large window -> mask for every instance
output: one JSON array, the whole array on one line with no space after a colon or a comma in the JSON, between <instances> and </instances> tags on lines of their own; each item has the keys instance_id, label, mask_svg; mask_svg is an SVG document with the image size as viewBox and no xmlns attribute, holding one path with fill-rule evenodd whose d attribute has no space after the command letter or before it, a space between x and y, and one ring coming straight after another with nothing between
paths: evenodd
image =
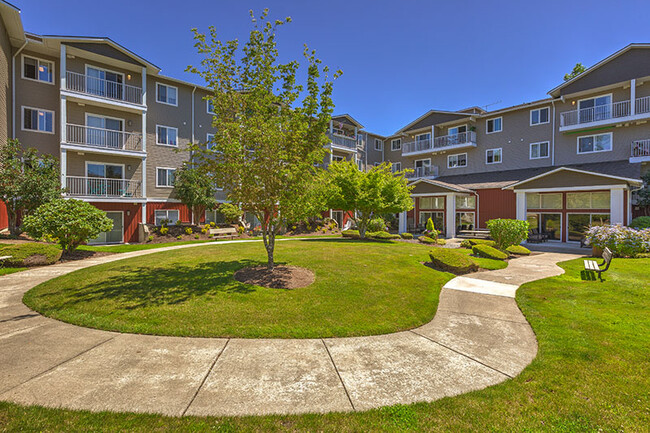
<instances>
[{"instance_id":1,"label":"large window","mask_svg":"<svg viewBox=\"0 0 650 433\"><path fill-rule=\"evenodd\" d=\"M178 101L177 97L178 95L178 91L177 87L167 85L159 83L157 83L156 90L156 98L157 102L169 105L178 106Z\"/></svg>"},{"instance_id":2,"label":"large window","mask_svg":"<svg viewBox=\"0 0 650 433\"><path fill-rule=\"evenodd\" d=\"M543 194L537 193L527 193L526 196L527 205L527 209L563 209L562 197L562 193L547 193Z\"/></svg>"},{"instance_id":3,"label":"large window","mask_svg":"<svg viewBox=\"0 0 650 433\"><path fill-rule=\"evenodd\" d=\"M463 230L473 230L475 225L475 212L456 212L456 226L458 231Z\"/></svg>"},{"instance_id":4,"label":"large window","mask_svg":"<svg viewBox=\"0 0 650 433\"><path fill-rule=\"evenodd\" d=\"M179 215L179 210L155 210L155 225L159 226L163 223L175 225L180 220Z\"/></svg>"},{"instance_id":5,"label":"large window","mask_svg":"<svg viewBox=\"0 0 650 433\"><path fill-rule=\"evenodd\" d=\"M394 139L392 140L391 141L391 149L392 151L396 151L401 150L401 139Z\"/></svg>"},{"instance_id":6,"label":"large window","mask_svg":"<svg viewBox=\"0 0 650 433\"><path fill-rule=\"evenodd\" d=\"M382 151L383 147L383 143L382 140L378 139L375 139L374 143L374 147L376 151Z\"/></svg>"},{"instance_id":7,"label":"large window","mask_svg":"<svg viewBox=\"0 0 650 433\"><path fill-rule=\"evenodd\" d=\"M445 196L435 196L433 197L419 197L419 209L444 209L445 205Z\"/></svg>"},{"instance_id":8,"label":"large window","mask_svg":"<svg viewBox=\"0 0 650 433\"><path fill-rule=\"evenodd\" d=\"M486 164L494 164L501 163L502 161L502 151L501 147L496 149L490 149L486 150Z\"/></svg>"},{"instance_id":9,"label":"large window","mask_svg":"<svg viewBox=\"0 0 650 433\"><path fill-rule=\"evenodd\" d=\"M610 209L610 192L589 192L567 193L566 204L567 209Z\"/></svg>"},{"instance_id":10,"label":"large window","mask_svg":"<svg viewBox=\"0 0 650 433\"><path fill-rule=\"evenodd\" d=\"M52 62L39 59L27 56L23 56L23 78L53 84L53 75L54 67Z\"/></svg>"},{"instance_id":11,"label":"large window","mask_svg":"<svg viewBox=\"0 0 650 433\"><path fill-rule=\"evenodd\" d=\"M537 229L541 233L548 235L550 240L561 240L561 225L562 215L559 213L528 213L527 218L531 229Z\"/></svg>"},{"instance_id":12,"label":"large window","mask_svg":"<svg viewBox=\"0 0 650 433\"><path fill-rule=\"evenodd\" d=\"M177 128L159 125L157 125L156 132L156 140L157 144L170 146L177 147L178 145L178 130Z\"/></svg>"},{"instance_id":13,"label":"large window","mask_svg":"<svg viewBox=\"0 0 650 433\"><path fill-rule=\"evenodd\" d=\"M534 109L530 111L530 126L549 123L549 106L544 108Z\"/></svg>"},{"instance_id":14,"label":"large window","mask_svg":"<svg viewBox=\"0 0 650 433\"><path fill-rule=\"evenodd\" d=\"M540 159L549 157L549 143L547 140L546 142L530 143L530 159Z\"/></svg>"},{"instance_id":15,"label":"large window","mask_svg":"<svg viewBox=\"0 0 650 433\"><path fill-rule=\"evenodd\" d=\"M401 162L395 162L391 163L391 171L394 173L401 171Z\"/></svg>"},{"instance_id":16,"label":"large window","mask_svg":"<svg viewBox=\"0 0 650 433\"><path fill-rule=\"evenodd\" d=\"M476 196L472 195L464 195L460 196L456 196L456 209L475 209L476 205Z\"/></svg>"},{"instance_id":17,"label":"large window","mask_svg":"<svg viewBox=\"0 0 650 433\"><path fill-rule=\"evenodd\" d=\"M174 183L175 175L175 169L171 168L157 167L156 186L159 187L173 187Z\"/></svg>"},{"instance_id":18,"label":"large window","mask_svg":"<svg viewBox=\"0 0 650 433\"><path fill-rule=\"evenodd\" d=\"M599 152L612 151L612 132L609 133L585 136L578 137L577 152L579 154L592 153Z\"/></svg>"},{"instance_id":19,"label":"large window","mask_svg":"<svg viewBox=\"0 0 650 433\"><path fill-rule=\"evenodd\" d=\"M499 118L489 119L486 122L486 131L488 134L502 131L502 117L497 117Z\"/></svg>"},{"instance_id":20,"label":"large window","mask_svg":"<svg viewBox=\"0 0 650 433\"><path fill-rule=\"evenodd\" d=\"M584 123L610 119L612 114L611 112L612 94L589 98L578 101L578 107L579 123Z\"/></svg>"},{"instance_id":21,"label":"large window","mask_svg":"<svg viewBox=\"0 0 650 433\"><path fill-rule=\"evenodd\" d=\"M124 100L124 74L107 70L89 66L86 66L86 92L102 97L121 100Z\"/></svg>"},{"instance_id":22,"label":"large window","mask_svg":"<svg viewBox=\"0 0 650 433\"><path fill-rule=\"evenodd\" d=\"M610 223L610 214L605 214L570 213L567 215L568 219L568 241L579 241L583 238L585 233L589 226L594 225L606 225Z\"/></svg>"},{"instance_id":23,"label":"large window","mask_svg":"<svg viewBox=\"0 0 650 433\"><path fill-rule=\"evenodd\" d=\"M206 210L205 213L205 220L206 224L213 222L216 224L220 224L225 223L225 219L222 213L217 209L213 210Z\"/></svg>"},{"instance_id":24,"label":"large window","mask_svg":"<svg viewBox=\"0 0 650 433\"><path fill-rule=\"evenodd\" d=\"M23 129L37 132L54 133L54 112L52 111L27 107L23 107Z\"/></svg>"},{"instance_id":25,"label":"large window","mask_svg":"<svg viewBox=\"0 0 650 433\"><path fill-rule=\"evenodd\" d=\"M466 167L467 165L467 153L463 153L461 154L449 155L448 158L448 168Z\"/></svg>"},{"instance_id":26,"label":"large window","mask_svg":"<svg viewBox=\"0 0 650 433\"><path fill-rule=\"evenodd\" d=\"M440 231L444 233L445 229L444 228L444 212L431 212L426 211L422 212L419 212L419 227L426 227L426 223L430 217L433 221L435 229Z\"/></svg>"}]
</instances>

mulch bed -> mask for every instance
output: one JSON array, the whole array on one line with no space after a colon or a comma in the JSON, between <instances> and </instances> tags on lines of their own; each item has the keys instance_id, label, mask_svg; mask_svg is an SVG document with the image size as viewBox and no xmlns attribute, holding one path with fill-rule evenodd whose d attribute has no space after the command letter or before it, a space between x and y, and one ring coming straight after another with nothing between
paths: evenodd
<instances>
[{"instance_id":1,"label":"mulch bed","mask_svg":"<svg viewBox=\"0 0 650 433\"><path fill-rule=\"evenodd\" d=\"M237 271L234 275L235 280L248 284L270 288L283 289L295 289L305 287L311 285L315 279L313 272L307 269L299 267L279 265L275 266L273 270L270 270L265 266L246 267Z\"/></svg>"},{"instance_id":2,"label":"mulch bed","mask_svg":"<svg viewBox=\"0 0 650 433\"><path fill-rule=\"evenodd\" d=\"M64 253L61 257L60 262L68 262L82 260L90 258L96 258L115 254L115 253L103 251L92 251L80 250L76 250L71 253Z\"/></svg>"}]
</instances>

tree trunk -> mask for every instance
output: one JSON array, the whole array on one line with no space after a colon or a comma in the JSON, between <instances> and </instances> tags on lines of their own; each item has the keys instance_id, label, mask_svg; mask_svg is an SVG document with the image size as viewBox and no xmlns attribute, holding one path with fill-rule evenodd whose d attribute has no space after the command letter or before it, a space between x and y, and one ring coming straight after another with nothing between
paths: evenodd
<instances>
[{"instance_id":1,"label":"tree trunk","mask_svg":"<svg viewBox=\"0 0 650 433\"><path fill-rule=\"evenodd\" d=\"M12 236L17 236L20 234L17 225L17 216L16 212L12 210L7 206L8 221L8 225L9 231Z\"/></svg>"},{"instance_id":2,"label":"tree trunk","mask_svg":"<svg viewBox=\"0 0 650 433\"><path fill-rule=\"evenodd\" d=\"M275 237L275 233L271 232L269 235L268 243L266 247L267 251L267 266L269 270L273 270L275 264L274 261L274 257Z\"/></svg>"}]
</instances>

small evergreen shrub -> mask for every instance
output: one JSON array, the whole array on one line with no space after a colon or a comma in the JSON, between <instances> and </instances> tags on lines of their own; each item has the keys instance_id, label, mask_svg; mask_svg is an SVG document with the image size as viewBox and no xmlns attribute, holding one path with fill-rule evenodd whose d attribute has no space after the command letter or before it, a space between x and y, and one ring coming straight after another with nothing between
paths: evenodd
<instances>
[{"instance_id":1,"label":"small evergreen shrub","mask_svg":"<svg viewBox=\"0 0 650 433\"><path fill-rule=\"evenodd\" d=\"M185 227L185 232L187 235L191 235L193 232L193 231L191 227L187 227L186 229Z\"/></svg>"},{"instance_id":2,"label":"small evergreen shrub","mask_svg":"<svg viewBox=\"0 0 650 433\"><path fill-rule=\"evenodd\" d=\"M427 236L420 236L419 238L418 236L418 241L422 243L429 244L437 244L437 240Z\"/></svg>"},{"instance_id":3,"label":"small evergreen shrub","mask_svg":"<svg viewBox=\"0 0 650 433\"><path fill-rule=\"evenodd\" d=\"M401 233L400 235L402 239L406 239L408 240L413 239L413 234L404 232L406 233Z\"/></svg>"},{"instance_id":4,"label":"small evergreen shrub","mask_svg":"<svg viewBox=\"0 0 650 433\"><path fill-rule=\"evenodd\" d=\"M650 253L639 253L635 255L634 258L650 258Z\"/></svg>"},{"instance_id":5,"label":"small evergreen shrub","mask_svg":"<svg viewBox=\"0 0 650 433\"><path fill-rule=\"evenodd\" d=\"M346 238L357 239L361 238L360 237L359 231L350 229L351 230L345 230L341 232L342 236Z\"/></svg>"},{"instance_id":6,"label":"small evergreen shrub","mask_svg":"<svg viewBox=\"0 0 650 433\"><path fill-rule=\"evenodd\" d=\"M520 245L513 245L506 248L507 252L514 255L530 255L530 250Z\"/></svg>"},{"instance_id":7,"label":"small evergreen shrub","mask_svg":"<svg viewBox=\"0 0 650 433\"><path fill-rule=\"evenodd\" d=\"M429 255L432 263L435 268L440 270L457 274L463 274L476 271L478 270L478 265L468 256L453 249L445 248L437 248L430 251Z\"/></svg>"},{"instance_id":8,"label":"small evergreen shrub","mask_svg":"<svg viewBox=\"0 0 650 433\"><path fill-rule=\"evenodd\" d=\"M639 216L641 217L634 218L629 225L629 227L634 228L639 230L643 229L650 228L650 216Z\"/></svg>"},{"instance_id":9,"label":"small evergreen shrub","mask_svg":"<svg viewBox=\"0 0 650 433\"><path fill-rule=\"evenodd\" d=\"M200 239L200 235L198 234L197 234L193 237L196 239Z\"/></svg>"},{"instance_id":10,"label":"small evergreen shrub","mask_svg":"<svg viewBox=\"0 0 650 433\"><path fill-rule=\"evenodd\" d=\"M149 243L150 242L153 241L154 237L151 235L149 235L147 239Z\"/></svg>"},{"instance_id":11,"label":"small evergreen shrub","mask_svg":"<svg viewBox=\"0 0 650 433\"><path fill-rule=\"evenodd\" d=\"M507 254L492 247L487 245L474 245L472 248L472 252L476 255L480 257L497 260L504 260L508 258Z\"/></svg>"},{"instance_id":12,"label":"small evergreen shrub","mask_svg":"<svg viewBox=\"0 0 650 433\"><path fill-rule=\"evenodd\" d=\"M367 231L370 232L376 232L385 231L386 229L386 224L383 218L379 217L378 217L371 219L368 224Z\"/></svg>"},{"instance_id":13,"label":"small evergreen shrub","mask_svg":"<svg viewBox=\"0 0 650 433\"><path fill-rule=\"evenodd\" d=\"M460 246L462 248L471 249L472 245L471 241L469 239L465 239L461 241Z\"/></svg>"},{"instance_id":14,"label":"small evergreen shrub","mask_svg":"<svg viewBox=\"0 0 650 433\"><path fill-rule=\"evenodd\" d=\"M4 265L11 267L36 266L41 265L49 265L58 261L62 254L62 250L56 246L52 245L31 242L29 243L11 244L4 246L0 246L0 256L13 256L3 261Z\"/></svg>"},{"instance_id":15,"label":"small evergreen shrub","mask_svg":"<svg viewBox=\"0 0 650 433\"><path fill-rule=\"evenodd\" d=\"M182 225L182 221L181 220L177 220L175 224L175 225L179 226Z\"/></svg>"},{"instance_id":16,"label":"small evergreen shrub","mask_svg":"<svg viewBox=\"0 0 650 433\"><path fill-rule=\"evenodd\" d=\"M176 238L177 240L181 240L182 239L182 235L178 235Z\"/></svg>"},{"instance_id":17,"label":"small evergreen shrub","mask_svg":"<svg viewBox=\"0 0 650 433\"><path fill-rule=\"evenodd\" d=\"M438 238L437 240L436 238L436 244L439 245L443 246L446 245L446 241L447 240Z\"/></svg>"}]
</instances>

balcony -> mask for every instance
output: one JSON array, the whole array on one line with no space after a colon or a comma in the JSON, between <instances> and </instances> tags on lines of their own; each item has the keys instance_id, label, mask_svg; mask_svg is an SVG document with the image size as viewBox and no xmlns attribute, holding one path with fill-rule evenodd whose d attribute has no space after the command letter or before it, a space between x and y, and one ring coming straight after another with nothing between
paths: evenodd
<instances>
[{"instance_id":1,"label":"balcony","mask_svg":"<svg viewBox=\"0 0 650 433\"><path fill-rule=\"evenodd\" d=\"M328 136L331 140L331 145L337 148L349 151L356 151L357 147L357 142L355 138L337 134L328 134Z\"/></svg>"},{"instance_id":2,"label":"balcony","mask_svg":"<svg viewBox=\"0 0 650 433\"><path fill-rule=\"evenodd\" d=\"M438 176L438 166L425 166L423 167L418 167L414 168L412 172L406 174L406 178L414 180L420 178L430 178Z\"/></svg>"},{"instance_id":3,"label":"balcony","mask_svg":"<svg viewBox=\"0 0 650 433\"><path fill-rule=\"evenodd\" d=\"M650 139L646 139L644 140L636 140L631 143L631 152L630 163L650 162Z\"/></svg>"},{"instance_id":4,"label":"balcony","mask_svg":"<svg viewBox=\"0 0 650 433\"><path fill-rule=\"evenodd\" d=\"M66 195L72 197L101 198L123 198L127 199L136 198L142 198L141 181L93 177L66 176Z\"/></svg>"},{"instance_id":5,"label":"balcony","mask_svg":"<svg viewBox=\"0 0 650 433\"><path fill-rule=\"evenodd\" d=\"M580 129L585 127L604 126L622 122L632 121L650 118L650 97L644 97L635 99L634 109L633 113L631 109L631 101L629 100L577 110L568 111L560 113L560 131L567 131Z\"/></svg>"},{"instance_id":6,"label":"balcony","mask_svg":"<svg viewBox=\"0 0 650 433\"><path fill-rule=\"evenodd\" d=\"M67 124L66 133L67 133L65 142L69 144L88 147L90 148L116 152L130 151L135 152L142 152L142 133L126 132L72 124Z\"/></svg>"},{"instance_id":7,"label":"balcony","mask_svg":"<svg viewBox=\"0 0 650 433\"><path fill-rule=\"evenodd\" d=\"M462 133L436 137L432 140L421 140L414 142L405 143L402 147L402 156L409 155L442 151L465 147L476 147L476 131L468 131Z\"/></svg>"},{"instance_id":8,"label":"balcony","mask_svg":"<svg viewBox=\"0 0 650 433\"><path fill-rule=\"evenodd\" d=\"M73 72L67 70L66 75L66 90L98 98L131 104L142 105L143 101L141 88L125 84Z\"/></svg>"}]
</instances>

